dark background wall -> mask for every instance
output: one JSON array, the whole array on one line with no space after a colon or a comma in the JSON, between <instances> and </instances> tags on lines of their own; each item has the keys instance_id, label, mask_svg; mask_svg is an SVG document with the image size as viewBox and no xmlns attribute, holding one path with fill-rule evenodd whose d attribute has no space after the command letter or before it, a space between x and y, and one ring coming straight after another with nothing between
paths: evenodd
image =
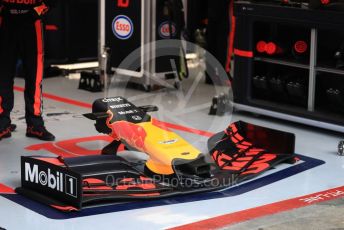
<instances>
[{"instance_id":1,"label":"dark background wall","mask_svg":"<svg viewBox=\"0 0 344 230\"><path fill-rule=\"evenodd\" d=\"M75 62L97 60L98 54L98 0L57 0L57 6L51 10L45 19L46 28L45 39L45 47L47 63L52 64L70 63Z\"/></svg>"}]
</instances>

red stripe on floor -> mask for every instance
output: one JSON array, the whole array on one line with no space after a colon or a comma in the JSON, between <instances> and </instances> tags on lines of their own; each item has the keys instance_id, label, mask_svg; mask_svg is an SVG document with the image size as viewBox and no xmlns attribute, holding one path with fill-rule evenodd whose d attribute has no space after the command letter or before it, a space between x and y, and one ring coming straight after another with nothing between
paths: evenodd
<instances>
[{"instance_id":1,"label":"red stripe on floor","mask_svg":"<svg viewBox=\"0 0 344 230\"><path fill-rule=\"evenodd\" d=\"M191 133L208 137L214 135L213 133L188 127L183 126L170 123L161 121L157 121L162 125L172 129L183 131ZM88 103L78 101L58 96L50 94L44 93L43 92L43 97L56 101L76 106L86 108L92 108L92 105ZM22 87L14 86L14 89L20 92L24 92L24 88Z\"/></svg>"},{"instance_id":2,"label":"red stripe on floor","mask_svg":"<svg viewBox=\"0 0 344 230\"><path fill-rule=\"evenodd\" d=\"M43 97L45 97L45 98L60 102L76 106L86 108L92 108L92 104L82 102L71 99L66 98L50 94L46 93L43 93ZM14 86L14 89L20 92L24 92L24 88L16 86Z\"/></svg>"},{"instance_id":3,"label":"red stripe on floor","mask_svg":"<svg viewBox=\"0 0 344 230\"><path fill-rule=\"evenodd\" d=\"M13 86L14 90L21 92L24 92L25 89L22 87L14 86L14 88Z\"/></svg>"},{"instance_id":4,"label":"red stripe on floor","mask_svg":"<svg viewBox=\"0 0 344 230\"><path fill-rule=\"evenodd\" d=\"M304 196L282 201L262 206L241 211L220 216L185 225L177 227L170 229L177 230L205 229L215 229L220 228L256 218L274 214L290 210L307 206L314 204L344 197L344 186Z\"/></svg>"},{"instance_id":5,"label":"red stripe on floor","mask_svg":"<svg viewBox=\"0 0 344 230\"><path fill-rule=\"evenodd\" d=\"M3 184L0 184L0 194L13 194L15 193L13 189Z\"/></svg>"},{"instance_id":6,"label":"red stripe on floor","mask_svg":"<svg viewBox=\"0 0 344 230\"><path fill-rule=\"evenodd\" d=\"M197 222L177 227L171 229L179 230L204 229L210 229L219 228L231 225L256 218L274 214L294 209L303 207L322 202L344 197L344 186L300 197L278 202L254 208L241 211L220 216ZM214 134L209 132L195 129L161 121L158 121L160 125L166 126L168 128L179 130L209 137ZM91 104L82 102L44 93L43 96L49 99L85 108L91 108ZM1 184L0 185L0 193L14 193L13 189ZM18 91L23 92L24 88L16 86L13 88Z\"/></svg>"}]
</instances>

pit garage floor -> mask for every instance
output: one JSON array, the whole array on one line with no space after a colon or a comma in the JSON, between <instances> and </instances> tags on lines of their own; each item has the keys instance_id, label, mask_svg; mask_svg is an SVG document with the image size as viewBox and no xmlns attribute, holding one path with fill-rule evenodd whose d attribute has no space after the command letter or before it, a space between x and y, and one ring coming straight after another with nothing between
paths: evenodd
<instances>
[{"instance_id":1,"label":"pit garage floor","mask_svg":"<svg viewBox=\"0 0 344 230\"><path fill-rule=\"evenodd\" d=\"M41 155L50 156L63 155L64 157L97 154L110 140L96 132L91 121L84 118L80 114L91 112L91 103L96 99L103 97L104 93L92 93L78 89L78 81L60 77L45 79L44 86L44 101L46 125L58 138L54 143L25 138L23 91L24 80L16 79L15 86L15 108L13 112L13 122L19 126L12 138L1 140L0 145L0 227L7 229L102 229L211 229L215 228L238 229L344 229L344 201L340 198L344 197L344 158L336 154L337 145L342 135L332 132L265 117L242 113L222 116L208 116L212 96L224 92L228 92L229 88L206 85L202 76L194 73L195 77L185 81L181 90L163 89L148 93L139 90L129 89L122 83L113 84L109 92L109 96L124 96L137 105L154 104L160 106L160 111L151 115L164 122L168 126L202 151L207 152L206 142L209 136L226 128L231 122L240 120L285 131L296 133L296 152L301 161L293 165L283 164L252 180L221 191L150 201L116 204L86 209L80 212L62 213L13 193L13 188L20 186L20 156Z\"/></svg>"}]
</instances>

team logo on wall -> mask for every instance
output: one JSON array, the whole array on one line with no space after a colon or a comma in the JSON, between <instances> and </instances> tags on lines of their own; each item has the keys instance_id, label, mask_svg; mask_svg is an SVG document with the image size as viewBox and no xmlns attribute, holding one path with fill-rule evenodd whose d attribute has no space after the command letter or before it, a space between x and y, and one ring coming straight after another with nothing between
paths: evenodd
<instances>
[{"instance_id":1,"label":"team logo on wall","mask_svg":"<svg viewBox=\"0 0 344 230\"><path fill-rule=\"evenodd\" d=\"M112 23L112 30L115 36L119 39L124 40L129 39L132 35L134 31L134 28L132 20L128 17L124 15L119 15L115 17Z\"/></svg>"},{"instance_id":2,"label":"team logo on wall","mask_svg":"<svg viewBox=\"0 0 344 230\"><path fill-rule=\"evenodd\" d=\"M171 38L171 34L170 32L172 26L172 36L173 38L176 34L176 24L172 22L173 23L171 23L167 21L163 22L159 27L159 36L162 38L166 39Z\"/></svg>"}]
</instances>

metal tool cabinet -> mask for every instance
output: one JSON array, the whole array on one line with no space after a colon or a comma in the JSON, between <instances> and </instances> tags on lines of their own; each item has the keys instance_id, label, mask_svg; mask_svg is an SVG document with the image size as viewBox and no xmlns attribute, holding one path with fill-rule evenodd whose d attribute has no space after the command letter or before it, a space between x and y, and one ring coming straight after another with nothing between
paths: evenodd
<instances>
[{"instance_id":1,"label":"metal tool cabinet","mask_svg":"<svg viewBox=\"0 0 344 230\"><path fill-rule=\"evenodd\" d=\"M333 57L336 50L344 40L344 12L317 10L311 10L304 8L289 7L278 5L256 4L245 1L238 1L235 5L236 26L235 51L234 82L233 86L235 107L236 109L288 120L318 127L344 132L344 69L336 68ZM309 47L309 52L306 58L300 60L292 58L290 54L283 56L268 56L259 54L256 50L256 46L258 39L282 40L291 39L298 36L306 37ZM305 96L299 98L291 96L288 92L288 74L296 73L297 77L303 80ZM274 69L269 73L263 73L271 76L264 82L265 77L256 76L269 69ZM274 74L284 76L278 81ZM280 84L281 88L275 86L276 82Z\"/></svg>"}]
</instances>

